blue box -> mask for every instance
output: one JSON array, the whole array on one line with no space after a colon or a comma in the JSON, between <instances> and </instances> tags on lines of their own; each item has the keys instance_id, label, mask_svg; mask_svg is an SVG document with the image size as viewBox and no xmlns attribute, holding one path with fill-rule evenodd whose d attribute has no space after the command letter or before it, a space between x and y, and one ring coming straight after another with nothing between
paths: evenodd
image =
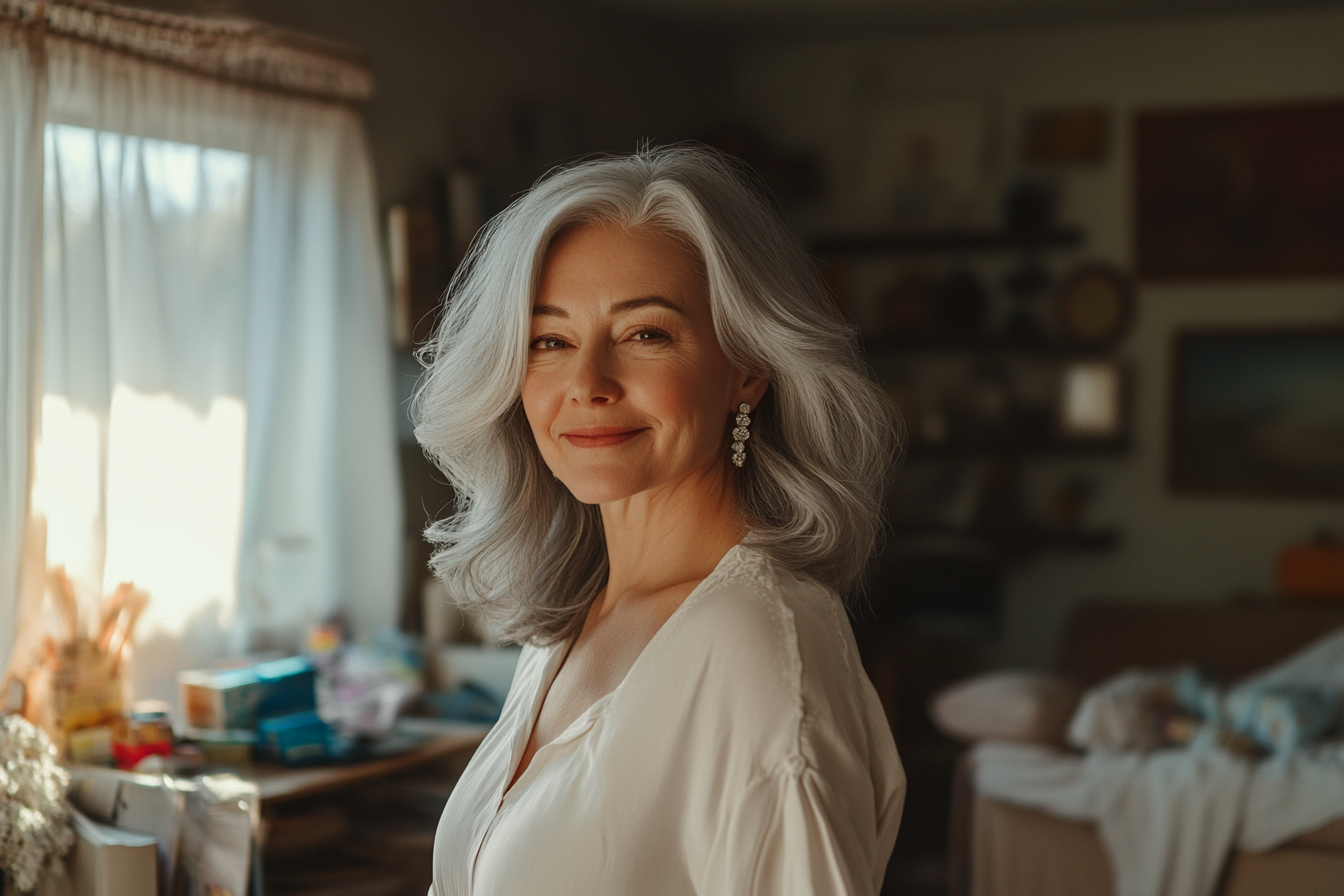
<instances>
[{"instance_id":1,"label":"blue box","mask_svg":"<svg viewBox=\"0 0 1344 896\"><path fill-rule=\"evenodd\" d=\"M330 754L331 727L314 711L309 710L265 719L257 725L257 747L260 758L290 765L304 765L324 761Z\"/></svg>"}]
</instances>

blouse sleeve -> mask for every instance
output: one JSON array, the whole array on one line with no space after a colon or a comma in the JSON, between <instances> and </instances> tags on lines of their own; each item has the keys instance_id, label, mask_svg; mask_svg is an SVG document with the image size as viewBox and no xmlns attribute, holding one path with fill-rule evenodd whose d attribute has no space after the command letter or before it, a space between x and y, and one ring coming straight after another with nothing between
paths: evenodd
<instances>
[{"instance_id":1,"label":"blouse sleeve","mask_svg":"<svg viewBox=\"0 0 1344 896\"><path fill-rule=\"evenodd\" d=\"M873 818L857 818L846 807L856 805L839 797L816 771L797 760L797 766L756 780L745 795L717 842L700 893L759 896L873 896L880 889L887 856L879 857ZM859 805L871 805L871 795L856 794Z\"/></svg>"}]
</instances>

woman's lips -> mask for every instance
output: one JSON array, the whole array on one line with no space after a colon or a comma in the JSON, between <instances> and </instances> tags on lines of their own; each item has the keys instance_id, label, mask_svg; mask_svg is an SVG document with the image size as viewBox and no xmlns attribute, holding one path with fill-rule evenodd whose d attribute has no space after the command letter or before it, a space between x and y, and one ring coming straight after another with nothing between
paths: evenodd
<instances>
[{"instance_id":1,"label":"woman's lips","mask_svg":"<svg viewBox=\"0 0 1344 896\"><path fill-rule=\"evenodd\" d=\"M640 428L635 428L609 426L605 427L593 427L571 430L561 434L561 438L566 440L576 447L588 448L605 447L619 444L628 440L644 430Z\"/></svg>"}]
</instances>

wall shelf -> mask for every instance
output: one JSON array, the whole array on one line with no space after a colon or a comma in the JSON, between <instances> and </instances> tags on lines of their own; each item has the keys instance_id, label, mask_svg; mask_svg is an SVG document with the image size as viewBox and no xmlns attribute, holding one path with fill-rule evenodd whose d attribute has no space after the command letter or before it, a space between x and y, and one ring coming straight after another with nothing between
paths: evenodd
<instances>
[{"instance_id":1,"label":"wall shelf","mask_svg":"<svg viewBox=\"0 0 1344 896\"><path fill-rule=\"evenodd\" d=\"M810 250L815 254L826 258L907 254L1015 252L1043 249L1066 249L1079 247L1083 241L1082 228L1063 226L1037 230L1010 230L998 228L959 228L955 229L836 233L820 235L809 241Z\"/></svg>"},{"instance_id":2,"label":"wall shelf","mask_svg":"<svg viewBox=\"0 0 1344 896\"><path fill-rule=\"evenodd\" d=\"M899 353L908 354L1019 354L1055 359L1098 357L1109 357L1109 350L1103 347L1093 348L1072 345L1047 336L1032 337L1005 333L940 334L929 333L916 335L865 336L862 340L863 350L869 357Z\"/></svg>"},{"instance_id":3,"label":"wall shelf","mask_svg":"<svg viewBox=\"0 0 1344 896\"><path fill-rule=\"evenodd\" d=\"M1002 555L1018 558L1035 554L1042 550L1061 550L1086 552L1110 550L1120 542L1120 531L1115 528L1054 527L1027 521L1015 526L962 526L934 523L895 523L892 527L893 537L906 538L925 536L954 536L986 542Z\"/></svg>"},{"instance_id":4,"label":"wall shelf","mask_svg":"<svg viewBox=\"0 0 1344 896\"><path fill-rule=\"evenodd\" d=\"M1130 450L1130 442L1128 438L1096 439L1049 437L1029 437L1015 438L1003 437L974 440L966 439L951 439L939 442L915 438L910 439L906 446L906 457L917 460L932 459L1016 458L1029 457L1050 458L1121 456Z\"/></svg>"}]
</instances>

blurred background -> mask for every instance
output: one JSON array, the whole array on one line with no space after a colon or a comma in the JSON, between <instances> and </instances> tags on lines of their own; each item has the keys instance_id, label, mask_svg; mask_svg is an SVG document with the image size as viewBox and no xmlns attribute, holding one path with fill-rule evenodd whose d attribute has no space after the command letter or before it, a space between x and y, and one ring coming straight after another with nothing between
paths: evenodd
<instances>
[{"instance_id":1,"label":"blurred background","mask_svg":"<svg viewBox=\"0 0 1344 896\"><path fill-rule=\"evenodd\" d=\"M1331 541L1344 531L1344 63L1344 6L1321 1L1064 0L654 0L341 3L310 0L162 4L179 12L230 12L337 39L366 51L378 88L365 110L380 202L389 217L403 320L397 379L403 406L418 368L408 354L433 324L435 304L474 229L553 165L594 152L628 152L640 144L700 140L739 156L757 169L863 335L868 359L907 421L907 455L890 500L892 542L876 564L856 624L911 775L911 799L892 874L908 892L937 892L946 880L947 795L957 748L929 725L923 705L942 684L987 667L1054 667L1065 622L1075 605L1091 601L1258 602L1278 600L1279 557L1286 547ZM402 425L407 543L403 627L419 631L426 548L416 535L452 498Z\"/></svg>"},{"instance_id":2,"label":"blurred background","mask_svg":"<svg viewBox=\"0 0 1344 896\"><path fill-rule=\"evenodd\" d=\"M144 0L140 6L196 15L242 16L343 43L367 56L377 91L363 107L392 294L404 530L398 626L408 634L442 639L420 531L451 508L453 495L416 445L404 410L420 368L412 355L433 327L442 292L476 229L554 165L592 154L694 139L721 148L755 167L863 338L866 358L907 423L905 461L889 499L890 536L854 612L856 631L910 774L910 802L885 893L947 893L949 794L960 746L934 729L924 706L947 683L990 668L1056 669L1075 608L1099 602L1239 607L1334 599L1344 523L1344 14L1344 3L1306 0L890 0L384 0Z\"/></svg>"},{"instance_id":3,"label":"blurred background","mask_svg":"<svg viewBox=\"0 0 1344 896\"><path fill-rule=\"evenodd\" d=\"M1276 557L1284 545L1344 526L1337 469L1332 480L1231 474L1216 484L1171 482L1176 336L1186 330L1310 328L1344 322L1343 260L1339 162L1305 157L1293 147L1337 123L1344 68L1333 49L1344 25L1340 4L1313 2L897 2L618 0L602 3L353 3L272 1L144 4L190 13L235 13L343 41L366 51L378 86L366 112L380 202L408 210L419 240L412 248L415 337L419 337L471 230L554 164L589 154L695 138L724 148L756 167L833 284L839 299L870 336L870 359L906 416L911 446L894 512L898 528L937 516L949 526L974 523L989 487L1031 519L1081 536L1057 539L1005 526L1013 560L1001 584L996 660L1048 664L1060 622L1072 603L1092 593L1205 598L1273 593ZM1118 374L1116 409L1074 408L1084 419L1062 422L1057 366L1072 355L1104 366L1075 372L1074 390L1112 389L1107 364ZM1181 228L1224 227L1225 244L1183 246ZM1093 261L1100 270L1063 309L1060 286ZM418 450L406 454L409 508L438 510L419 499Z\"/></svg>"}]
</instances>

